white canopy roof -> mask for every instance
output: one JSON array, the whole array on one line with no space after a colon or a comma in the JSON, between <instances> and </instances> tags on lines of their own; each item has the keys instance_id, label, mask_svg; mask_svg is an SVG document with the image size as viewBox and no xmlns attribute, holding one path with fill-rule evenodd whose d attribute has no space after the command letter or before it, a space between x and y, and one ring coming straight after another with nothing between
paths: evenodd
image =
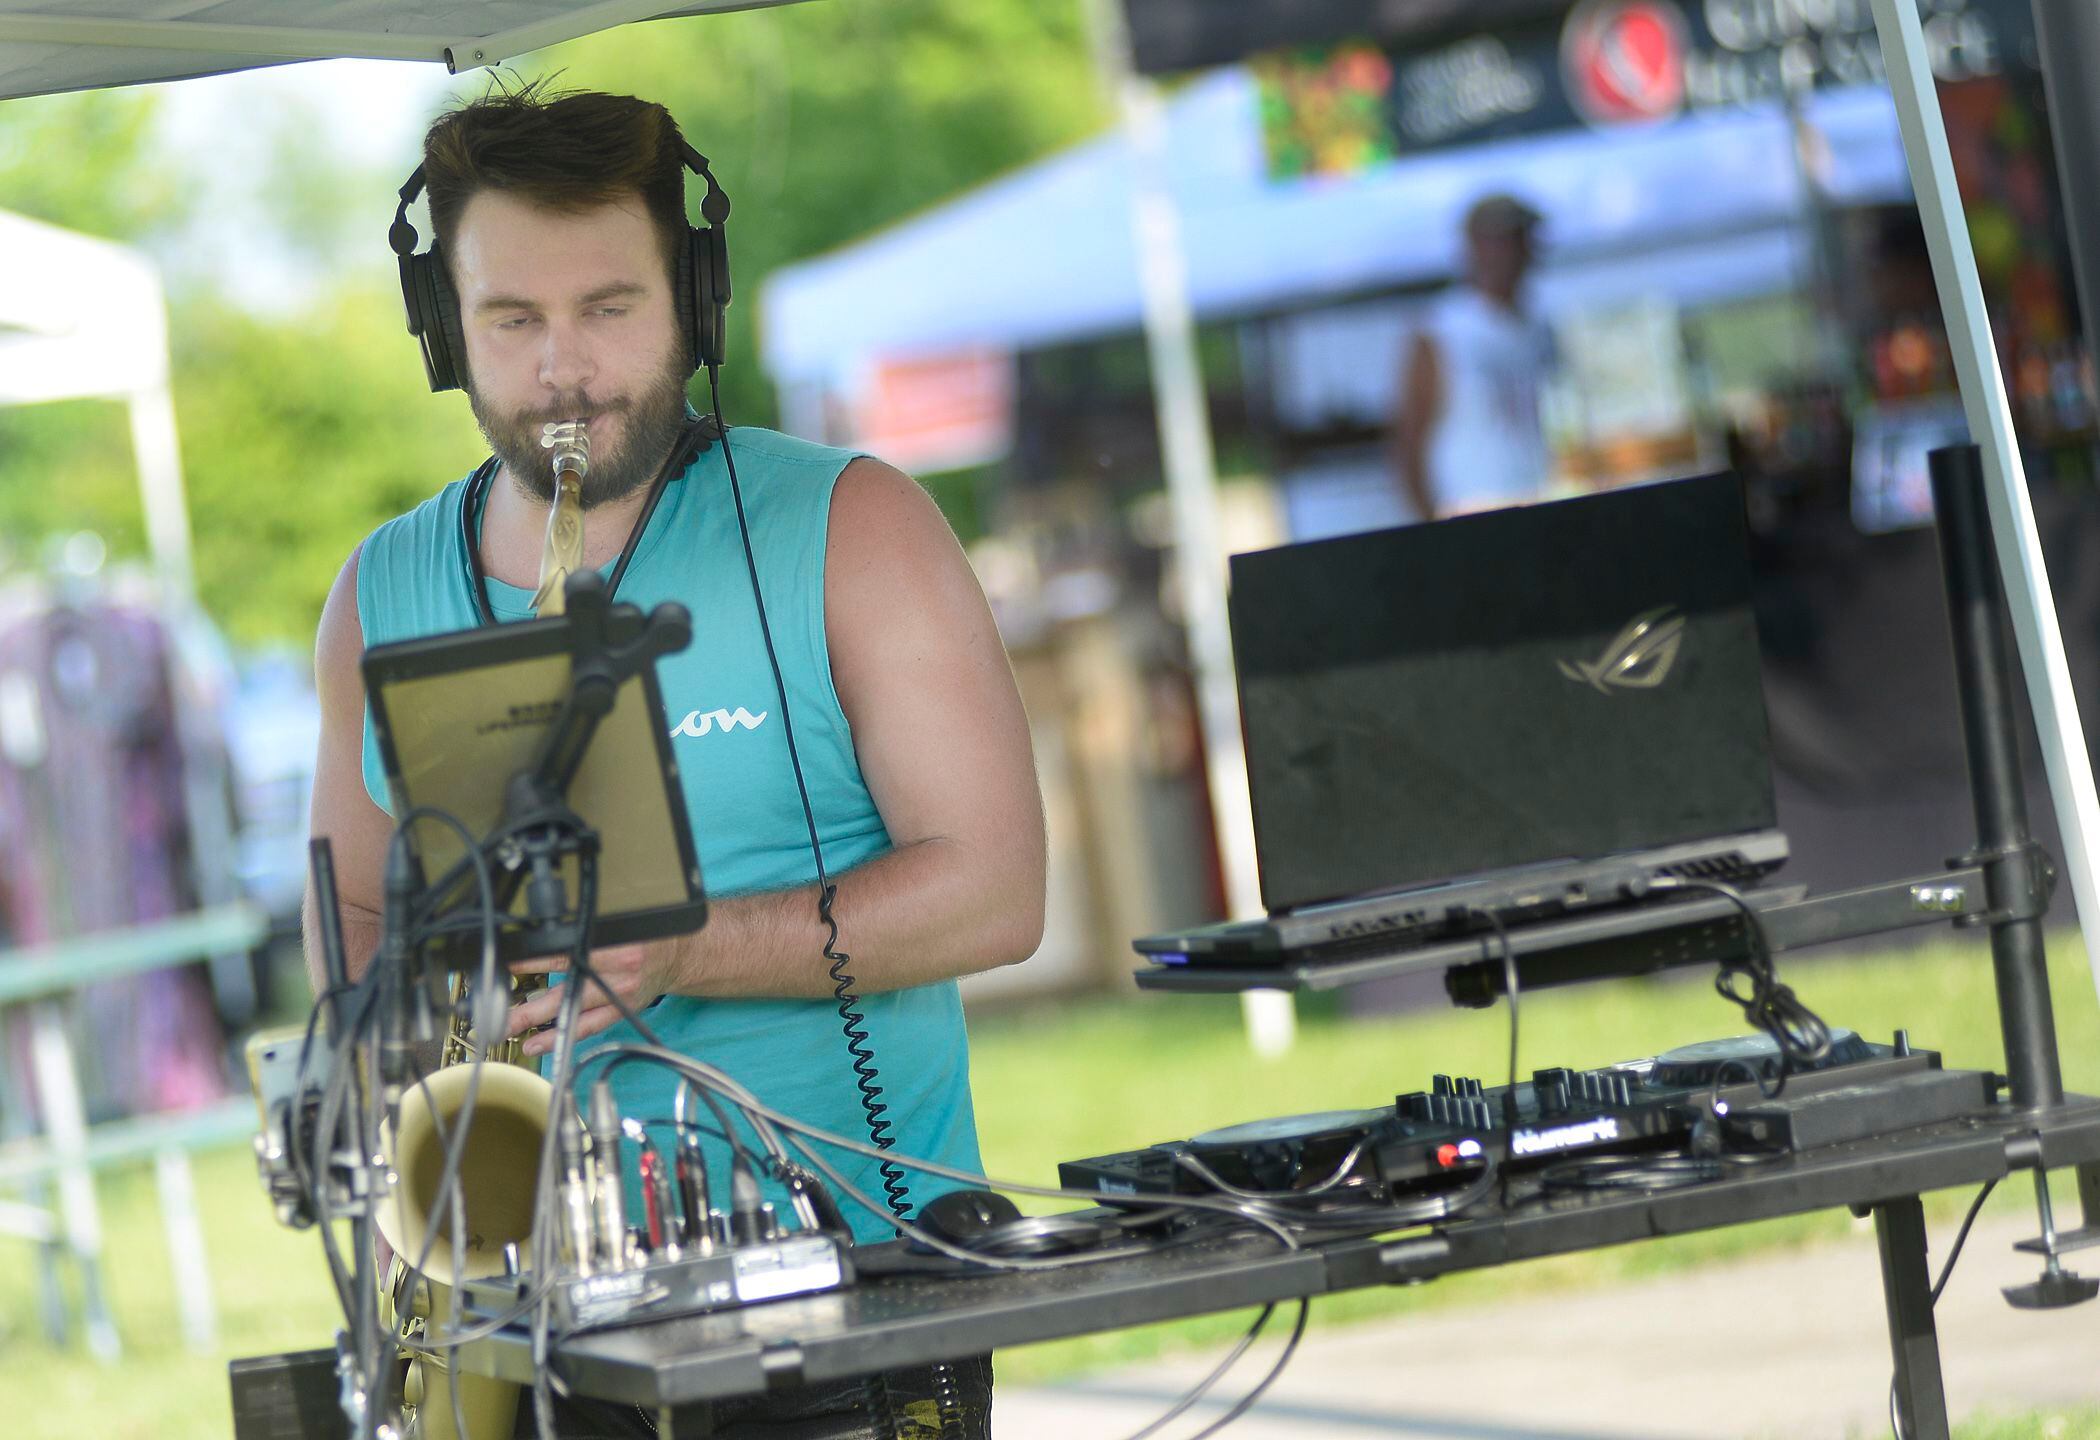
<instances>
[{"instance_id":1,"label":"white canopy roof","mask_svg":"<svg viewBox=\"0 0 2100 1440\"><path fill-rule=\"evenodd\" d=\"M149 542L172 603L186 604L190 586L190 540L169 382L166 318L159 275L149 260L134 251L5 212L0 216L0 406L80 398L111 398L128 404Z\"/></svg>"},{"instance_id":2,"label":"white canopy roof","mask_svg":"<svg viewBox=\"0 0 2100 1440\"><path fill-rule=\"evenodd\" d=\"M133 251L0 210L0 254L8 259L0 278L0 406L81 397L122 397L166 384L167 356L161 286L152 262Z\"/></svg>"},{"instance_id":3,"label":"white canopy roof","mask_svg":"<svg viewBox=\"0 0 2100 1440\"><path fill-rule=\"evenodd\" d=\"M428 61L458 71L496 65L531 51L638 20L767 7L794 0L705 0L681 5L660 0L605 0L581 4L550 0L186 0L0 0L0 99L194 77L307 59L356 58Z\"/></svg>"}]
</instances>

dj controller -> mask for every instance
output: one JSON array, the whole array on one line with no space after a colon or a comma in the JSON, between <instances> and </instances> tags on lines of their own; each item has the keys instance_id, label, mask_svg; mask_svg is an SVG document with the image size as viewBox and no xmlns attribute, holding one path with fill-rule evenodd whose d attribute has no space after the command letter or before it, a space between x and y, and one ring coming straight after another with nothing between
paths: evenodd
<instances>
[{"instance_id":1,"label":"dj controller","mask_svg":"<svg viewBox=\"0 0 2100 1440\"><path fill-rule=\"evenodd\" d=\"M1433 1191L1493 1167L1522 1173L1594 1156L1773 1155L1816 1148L1980 1112L1993 1104L2000 1079L1984 1072L1944 1069L1936 1052L1913 1048L1902 1031L1886 1046L1837 1029L1826 1057L1812 1065L1782 1064L1779 1046L1763 1035L1692 1044L1658 1056L1587 1070L1545 1068L1513 1086L1437 1074L1428 1090L1401 1094L1388 1106L1254 1121L1132 1151L1063 1163L1060 1184L1110 1195L1197 1194L1233 1189L1271 1193L1376 1191L1393 1200Z\"/></svg>"}]
</instances>

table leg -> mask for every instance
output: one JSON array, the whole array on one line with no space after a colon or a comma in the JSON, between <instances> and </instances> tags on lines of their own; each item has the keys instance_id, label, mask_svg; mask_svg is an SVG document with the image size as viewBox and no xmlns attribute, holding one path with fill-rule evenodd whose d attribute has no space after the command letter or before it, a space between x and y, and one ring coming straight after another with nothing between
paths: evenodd
<instances>
[{"instance_id":1,"label":"table leg","mask_svg":"<svg viewBox=\"0 0 2100 1440\"><path fill-rule=\"evenodd\" d=\"M47 1200L48 1186L38 1180L30 1185L28 1201L0 1199L0 1233L36 1244L39 1285L39 1312L49 1343L62 1347L69 1329L61 1278L58 1267L62 1231L55 1213Z\"/></svg>"},{"instance_id":2,"label":"table leg","mask_svg":"<svg viewBox=\"0 0 2100 1440\"><path fill-rule=\"evenodd\" d=\"M32 1065L44 1129L56 1156L61 1214L68 1244L78 1269L89 1350L100 1360L114 1361L122 1349L102 1286L99 1212L88 1155L85 1111L62 1014L54 1004L47 1002L34 1006L32 1026Z\"/></svg>"},{"instance_id":3,"label":"table leg","mask_svg":"<svg viewBox=\"0 0 2100 1440\"><path fill-rule=\"evenodd\" d=\"M1878 1204L1874 1209L1895 1371L1896 1395L1905 1423L1902 1431L1907 1440L1949 1440L1949 1425L1933 1311L1930 1274L1926 1256L1926 1231L1919 1197L1913 1196Z\"/></svg>"},{"instance_id":4,"label":"table leg","mask_svg":"<svg viewBox=\"0 0 2100 1440\"><path fill-rule=\"evenodd\" d=\"M216 1332L216 1313L203 1232L196 1206L193 1179L186 1153L177 1147L158 1152L155 1157L158 1188L178 1307L185 1339L191 1349L206 1353L214 1347Z\"/></svg>"}]
</instances>

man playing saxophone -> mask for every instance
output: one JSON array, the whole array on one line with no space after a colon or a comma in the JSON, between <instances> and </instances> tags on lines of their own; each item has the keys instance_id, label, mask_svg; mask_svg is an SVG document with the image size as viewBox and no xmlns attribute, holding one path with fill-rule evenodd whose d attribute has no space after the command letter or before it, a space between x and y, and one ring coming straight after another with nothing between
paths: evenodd
<instances>
[{"instance_id":1,"label":"man playing saxophone","mask_svg":"<svg viewBox=\"0 0 2100 1440\"><path fill-rule=\"evenodd\" d=\"M442 280L442 340L493 455L484 466L368 536L343 567L325 607L315 652L322 716L312 832L333 842L347 950L359 966L378 943L382 862L395 823L366 713L358 659L366 646L530 617L570 570L623 563L615 599L644 607L677 600L694 616L695 642L657 667L711 909L708 927L692 936L597 951L575 1030L585 1045L636 1037L600 985L620 995L670 1045L715 1064L797 1118L848 1136L869 1130L841 1022L810 840L815 830L896 1149L967 1169L979 1168L957 977L1030 956L1043 930L1045 839L1027 726L999 634L952 532L916 482L878 460L743 426L689 454L688 381L721 358L687 253L684 141L663 107L617 96L527 88L490 94L439 117L425 137L422 165ZM749 1416L753 1435L795 1435L803 1417L853 1408L852 1389L795 1393ZM636 1117L670 1115L673 1077L630 1065L618 1073L620 1109ZM546 1053L562 986L519 1003L509 1021L528 1054ZM610 1407L576 1407L564 1417L565 1435L629 1434ZM874 1162L841 1152L833 1157L859 1188L882 1193ZM915 1209L947 1186L906 1171L904 1204ZM547 437L581 450L584 462L557 473ZM880 1215L853 1216L859 1239L893 1233ZM525 973L560 972L565 959L520 964ZM988 1414L989 1367L975 1379Z\"/></svg>"}]
</instances>

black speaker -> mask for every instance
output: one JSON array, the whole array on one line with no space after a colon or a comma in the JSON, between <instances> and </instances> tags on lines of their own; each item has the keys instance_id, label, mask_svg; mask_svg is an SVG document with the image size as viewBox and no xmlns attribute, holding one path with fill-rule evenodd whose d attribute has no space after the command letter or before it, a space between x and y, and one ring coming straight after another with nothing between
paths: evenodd
<instances>
[{"instance_id":1,"label":"black speaker","mask_svg":"<svg viewBox=\"0 0 2100 1440\"><path fill-rule=\"evenodd\" d=\"M690 370L717 369L726 359L726 310L732 295L724 228L731 204L712 174L707 160L688 143L680 142L684 166L706 183L700 209L705 225L685 228L685 241L673 267L674 304L685 341ZM419 342L431 390L461 389L465 378L465 342L458 301L434 236L430 249L417 254L419 236L407 217L407 208L424 189L425 170L419 165L398 192L399 202L388 240L397 257L408 330Z\"/></svg>"}]
</instances>

